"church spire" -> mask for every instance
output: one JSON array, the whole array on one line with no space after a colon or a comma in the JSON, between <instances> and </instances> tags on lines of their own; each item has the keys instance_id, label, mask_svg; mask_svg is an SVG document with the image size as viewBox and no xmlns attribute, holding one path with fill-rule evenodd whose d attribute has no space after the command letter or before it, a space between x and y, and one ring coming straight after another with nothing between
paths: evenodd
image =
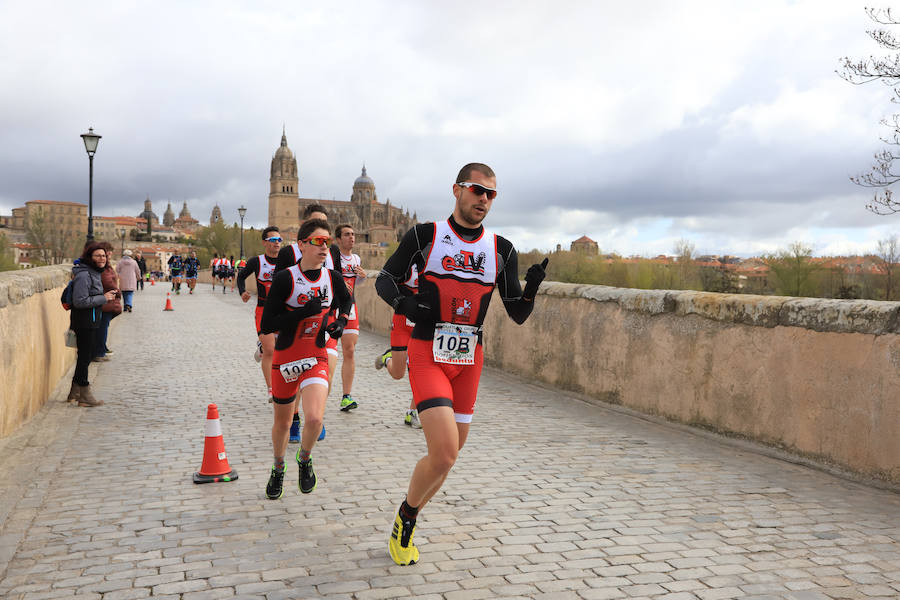
<instances>
[{"instance_id":1,"label":"church spire","mask_svg":"<svg viewBox=\"0 0 900 600\"><path fill-rule=\"evenodd\" d=\"M287 147L287 143L285 126L283 123L283 134L281 140L280 146L283 147Z\"/></svg>"}]
</instances>

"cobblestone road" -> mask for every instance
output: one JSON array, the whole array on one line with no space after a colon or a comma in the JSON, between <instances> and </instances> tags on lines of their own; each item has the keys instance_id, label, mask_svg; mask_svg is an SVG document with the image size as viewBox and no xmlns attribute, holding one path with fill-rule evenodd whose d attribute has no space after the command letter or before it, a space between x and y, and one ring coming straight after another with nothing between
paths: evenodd
<instances>
[{"instance_id":1,"label":"cobblestone road","mask_svg":"<svg viewBox=\"0 0 900 600\"><path fill-rule=\"evenodd\" d=\"M361 407L348 415L338 411L340 385L333 390L326 414L327 438L314 449L319 487L307 496L296 490L296 469L290 461L284 498L271 502L263 495L271 459L271 414L254 352L252 305L203 285L194 296L173 296L174 312L162 312L167 286L158 285L136 295L135 312L116 318L109 338L114 360L92 367L92 382L105 407L76 409L55 397L31 423L0 443L0 598L65 598L322 598L371 599L407 597L455 600L489 598L669 599L780 598L799 600L900 597L900 497L673 428L657 425L486 370L470 438L444 488L421 515L416 535L422 563L407 567L394 566L386 551L387 536L414 462L425 448L422 433L401 424L409 386L371 368L372 359L386 344L385 338L363 333L354 393ZM239 472L238 481L195 486L190 479L202 460L206 405L218 404L230 466Z\"/></svg>"}]
</instances>

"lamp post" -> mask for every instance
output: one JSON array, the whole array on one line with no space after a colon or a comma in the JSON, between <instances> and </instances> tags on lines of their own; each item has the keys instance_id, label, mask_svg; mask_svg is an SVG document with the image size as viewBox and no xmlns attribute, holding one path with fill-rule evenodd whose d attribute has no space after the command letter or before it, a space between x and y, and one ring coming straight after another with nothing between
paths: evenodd
<instances>
[{"instance_id":1,"label":"lamp post","mask_svg":"<svg viewBox=\"0 0 900 600\"><path fill-rule=\"evenodd\" d=\"M240 238L240 255L239 260L243 258L243 222L247 209L242 205L237 209L240 216L241 221Z\"/></svg>"},{"instance_id":2,"label":"lamp post","mask_svg":"<svg viewBox=\"0 0 900 600\"><path fill-rule=\"evenodd\" d=\"M124 256L124 244L126 233L126 229L121 227L120 231L121 237L121 251L120 256Z\"/></svg>"},{"instance_id":3,"label":"lamp post","mask_svg":"<svg viewBox=\"0 0 900 600\"><path fill-rule=\"evenodd\" d=\"M102 136L95 134L90 127L87 133L81 134L85 147L87 153L89 157L89 205L88 220L87 243L94 240L93 230L92 209L92 191L93 169L93 158L100 140Z\"/></svg>"}]
</instances>

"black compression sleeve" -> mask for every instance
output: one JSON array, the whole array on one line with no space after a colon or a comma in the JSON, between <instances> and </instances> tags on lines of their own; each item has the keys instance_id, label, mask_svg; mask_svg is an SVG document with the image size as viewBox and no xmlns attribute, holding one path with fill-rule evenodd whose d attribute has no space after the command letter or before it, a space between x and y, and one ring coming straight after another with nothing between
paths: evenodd
<instances>
[{"instance_id":1,"label":"black compression sleeve","mask_svg":"<svg viewBox=\"0 0 900 600\"><path fill-rule=\"evenodd\" d=\"M296 264L294 257L294 253L291 244L281 249L280 250L276 259L275 274Z\"/></svg>"},{"instance_id":2,"label":"black compression sleeve","mask_svg":"<svg viewBox=\"0 0 900 600\"><path fill-rule=\"evenodd\" d=\"M383 300L393 307L402 295L399 285L409 277L409 271L413 264L417 264L420 272L424 266L424 258L422 254L422 246L434 238L435 223L425 223L417 225L405 234L397 249L386 262L378 276L375 283L376 291Z\"/></svg>"},{"instance_id":3,"label":"black compression sleeve","mask_svg":"<svg viewBox=\"0 0 900 600\"><path fill-rule=\"evenodd\" d=\"M502 300L507 313L518 325L525 322L533 310L534 302L525 300L522 296L522 289L518 277L518 261L517 252L510 241L498 235L497 240L498 251L502 265L502 268L497 277L498 291Z\"/></svg>"},{"instance_id":4,"label":"black compression sleeve","mask_svg":"<svg viewBox=\"0 0 900 600\"><path fill-rule=\"evenodd\" d=\"M258 256L250 259L237 275L237 286L239 294L243 294L246 290L245 279L251 275L256 275L259 271L259 260Z\"/></svg>"}]
</instances>

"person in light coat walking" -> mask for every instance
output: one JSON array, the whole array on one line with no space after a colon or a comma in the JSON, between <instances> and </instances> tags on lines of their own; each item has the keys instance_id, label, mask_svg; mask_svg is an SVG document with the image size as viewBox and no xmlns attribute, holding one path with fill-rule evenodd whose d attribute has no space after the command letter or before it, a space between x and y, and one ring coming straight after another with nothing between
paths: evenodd
<instances>
[{"instance_id":1,"label":"person in light coat walking","mask_svg":"<svg viewBox=\"0 0 900 600\"><path fill-rule=\"evenodd\" d=\"M118 263L116 267L116 271L119 277L119 288L122 294L125 312L132 312L133 296L141 276L139 265L132 257L132 250L126 249L122 258Z\"/></svg>"}]
</instances>

